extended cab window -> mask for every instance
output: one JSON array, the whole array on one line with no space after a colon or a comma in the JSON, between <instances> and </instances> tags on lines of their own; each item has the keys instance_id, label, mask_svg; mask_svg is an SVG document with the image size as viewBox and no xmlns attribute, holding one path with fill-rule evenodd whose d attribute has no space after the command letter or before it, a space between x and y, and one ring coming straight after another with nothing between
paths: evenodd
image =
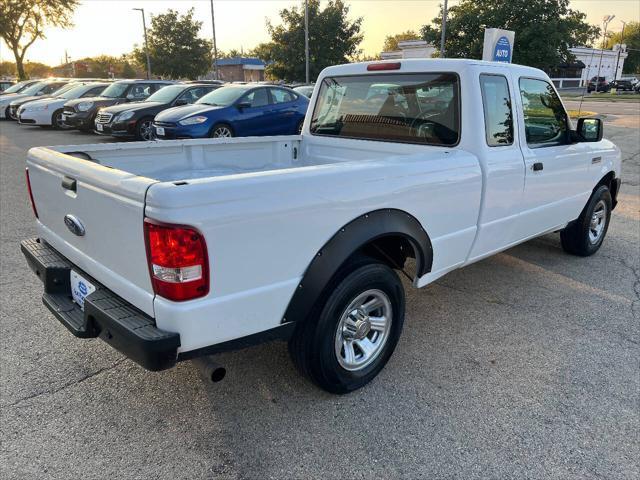
<instances>
[{"instance_id":1,"label":"extended cab window","mask_svg":"<svg viewBox=\"0 0 640 480\"><path fill-rule=\"evenodd\" d=\"M507 79L501 75L481 74L480 79L484 113L486 141L489 146L496 146L511 145L513 142L513 122L511 101Z\"/></svg>"},{"instance_id":2,"label":"extended cab window","mask_svg":"<svg viewBox=\"0 0 640 480\"><path fill-rule=\"evenodd\" d=\"M523 104L525 131L527 144L534 147L549 146L564 144L567 140L568 126L567 115L559 98L551 84L543 80L527 78L521 78L519 83L521 96Z\"/></svg>"},{"instance_id":3,"label":"extended cab window","mask_svg":"<svg viewBox=\"0 0 640 480\"><path fill-rule=\"evenodd\" d=\"M459 79L454 73L421 73L417 74L382 74L325 78L322 83L311 121L311 134L384 141L389 141L435 145L456 145L459 140Z\"/></svg>"}]
</instances>

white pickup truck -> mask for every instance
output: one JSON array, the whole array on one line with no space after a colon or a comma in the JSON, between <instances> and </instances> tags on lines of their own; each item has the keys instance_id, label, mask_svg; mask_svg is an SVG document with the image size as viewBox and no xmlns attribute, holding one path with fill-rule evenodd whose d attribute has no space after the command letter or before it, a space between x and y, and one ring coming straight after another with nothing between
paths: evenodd
<instances>
[{"instance_id":1,"label":"white pickup truck","mask_svg":"<svg viewBox=\"0 0 640 480\"><path fill-rule=\"evenodd\" d=\"M181 361L274 339L287 339L293 361L313 382L330 392L343 393L362 387L382 370L398 342L404 319L404 289L396 271L410 271L414 287L424 287L442 275L539 235L559 231L563 250L582 257L593 254L602 245L620 185L620 149L604 138L600 119L578 119L575 130L551 81L541 70L515 65L456 59L389 61L343 65L325 69L319 76L301 136L166 141L34 148L28 154L27 179L39 236L22 242L22 251L44 285L44 303L76 337L100 337L148 370L163 370Z\"/></svg>"}]
</instances>

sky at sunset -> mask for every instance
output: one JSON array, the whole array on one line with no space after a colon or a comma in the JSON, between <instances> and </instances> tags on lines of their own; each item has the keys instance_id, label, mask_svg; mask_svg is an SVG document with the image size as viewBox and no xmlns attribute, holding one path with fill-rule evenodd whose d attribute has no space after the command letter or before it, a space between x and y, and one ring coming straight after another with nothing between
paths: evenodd
<instances>
[{"instance_id":1,"label":"sky at sunset","mask_svg":"<svg viewBox=\"0 0 640 480\"><path fill-rule=\"evenodd\" d=\"M73 59L104 54L117 56L131 51L133 44L143 42L142 22L140 12L131 9L143 7L147 13L147 26L151 15L158 14L172 8L184 13L190 8L194 8L197 19L203 22L201 36L211 38L210 4L208 0L84 0L75 12L74 19L75 26L70 30L47 29L47 40L38 41L27 51L27 60L47 63L52 65L59 64L67 49L69 57ZM349 0L351 18L363 17L364 40L360 46L367 55L380 52L385 36L410 29L416 30L436 16L441 0ZM218 49L242 49L247 50L261 42L269 40L264 20L269 17L275 23L279 21L278 10L302 3L288 0L214 0ZM598 25L605 14L615 14L616 18L610 23L609 30L618 31L623 27L619 20L630 21L640 21L640 2L636 0L572 0L571 7L587 14L587 21ZM3 42L0 47L0 60L13 60L13 55ZM458 0L450 0L448 5L455 5Z\"/></svg>"}]
</instances>

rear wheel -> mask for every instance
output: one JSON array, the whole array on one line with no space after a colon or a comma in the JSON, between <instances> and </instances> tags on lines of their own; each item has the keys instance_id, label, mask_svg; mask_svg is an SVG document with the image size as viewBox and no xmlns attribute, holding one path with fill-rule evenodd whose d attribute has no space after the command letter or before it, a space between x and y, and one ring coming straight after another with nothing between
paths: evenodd
<instances>
[{"instance_id":1,"label":"rear wheel","mask_svg":"<svg viewBox=\"0 0 640 480\"><path fill-rule=\"evenodd\" d=\"M310 378L314 383L328 392L341 394L353 391L367 384L383 369L397 345L402 330L404 318L404 290L398 277L392 269L370 257L358 257L348 264L329 287L327 294L308 319L299 320L304 323L299 326L289 343L289 350L292 358L299 370Z\"/></svg>"},{"instance_id":2,"label":"rear wheel","mask_svg":"<svg viewBox=\"0 0 640 480\"><path fill-rule=\"evenodd\" d=\"M606 185L602 185L595 190L585 208L578 219L561 231L561 243L564 250L568 253L580 256L589 256L598 251L602 244L608 229L612 207L612 200L610 192Z\"/></svg>"},{"instance_id":3,"label":"rear wheel","mask_svg":"<svg viewBox=\"0 0 640 480\"><path fill-rule=\"evenodd\" d=\"M144 118L137 122L136 129L136 139L143 141L149 141L154 140L154 134L152 125L153 119L149 118Z\"/></svg>"},{"instance_id":4,"label":"rear wheel","mask_svg":"<svg viewBox=\"0 0 640 480\"><path fill-rule=\"evenodd\" d=\"M211 132L211 138L230 138L234 136L231 127L225 124L219 124L214 126Z\"/></svg>"}]
</instances>

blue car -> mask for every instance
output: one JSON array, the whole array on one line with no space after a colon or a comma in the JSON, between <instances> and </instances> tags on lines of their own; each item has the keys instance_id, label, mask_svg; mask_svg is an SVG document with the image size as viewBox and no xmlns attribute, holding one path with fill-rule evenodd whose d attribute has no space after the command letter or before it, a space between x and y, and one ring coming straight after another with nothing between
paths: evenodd
<instances>
[{"instance_id":1,"label":"blue car","mask_svg":"<svg viewBox=\"0 0 640 480\"><path fill-rule=\"evenodd\" d=\"M300 133L309 102L307 98L287 88L261 85L230 85L218 89L202 97L194 104L167 109L159 113L154 120L153 125L157 139L216 138L240 136L263 136L296 134Z\"/></svg>"}]
</instances>

